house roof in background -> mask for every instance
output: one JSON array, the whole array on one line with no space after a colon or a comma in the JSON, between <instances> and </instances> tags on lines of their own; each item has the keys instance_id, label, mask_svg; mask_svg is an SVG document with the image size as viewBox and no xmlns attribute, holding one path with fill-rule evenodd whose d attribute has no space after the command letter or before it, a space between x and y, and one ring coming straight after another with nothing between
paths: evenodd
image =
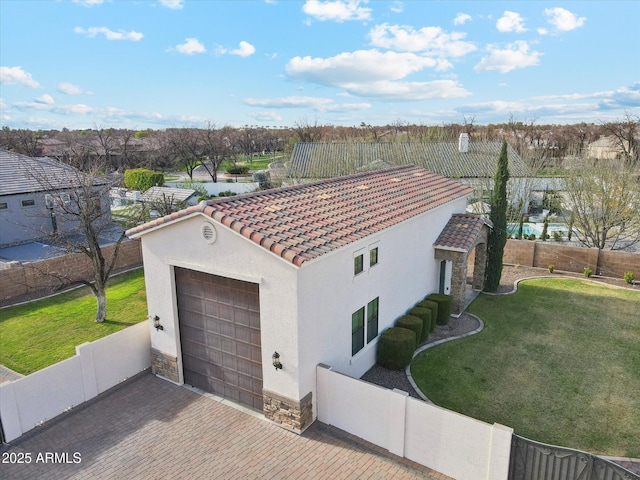
<instances>
[{"instance_id":1,"label":"house roof in background","mask_svg":"<svg viewBox=\"0 0 640 480\"><path fill-rule=\"evenodd\" d=\"M179 202L184 202L197 193L194 189L188 189L165 187L154 186L145 191L140 197L140 200L144 202L160 202L164 201Z\"/></svg>"},{"instance_id":2,"label":"house roof in background","mask_svg":"<svg viewBox=\"0 0 640 480\"><path fill-rule=\"evenodd\" d=\"M434 248L464 252L469 252L474 245L476 240L480 234L482 227L486 225L493 229L493 224L488 216L476 214L454 214L445 227L434 244Z\"/></svg>"},{"instance_id":3,"label":"house roof in background","mask_svg":"<svg viewBox=\"0 0 640 480\"><path fill-rule=\"evenodd\" d=\"M363 173L203 202L197 205L126 231L128 236L137 237L155 228L170 224L195 213L202 213L297 266L315 258L457 199L465 197L473 192L473 188L415 166L404 166Z\"/></svg>"},{"instance_id":4,"label":"house roof in background","mask_svg":"<svg viewBox=\"0 0 640 480\"><path fill-rule=\"evenodd\" d=\"M0 195L8 195L67 189L79 186L82 182L83 173L76 169L57 160L47 157L31 157L0 149ZM99 184L103 183L100 179L96 179L93 184Z\"/></svg>"},{"instance_id":5,"label":"house roof in background","mask_svg":"<svg viewBox=\"0 0 640 480\"><path fill-rule=\"evenodd\" d=\"M392 166L405 165L416 165L443 176L451 178L494 178L503 142L479 142L471 141L465 153L460 152L457 142L389 142L295 143L289 164L289 173L294 178L328 178L375 168L376 164ZM509 173L511 177L523 177L528 175L528 170L524 162L514 149L508 144Z\"/></svg>"}]
</instances>

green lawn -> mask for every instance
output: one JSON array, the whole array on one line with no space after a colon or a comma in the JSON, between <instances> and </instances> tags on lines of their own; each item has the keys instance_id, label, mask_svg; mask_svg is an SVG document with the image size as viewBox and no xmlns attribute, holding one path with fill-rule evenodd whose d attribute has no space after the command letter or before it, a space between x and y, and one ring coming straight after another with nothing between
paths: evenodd
<instances>
[{"instance_id":1,"label":"green lawn","mask_svg":"<svg viewBox=\"0 0 640 480\"><path fill-rule=\"evenodd\" d=\"M421 390L438 405L490 423L496 422L514 428L515 433L534 440L612 456L640 457L640 292L613 288L576 279L538 279L520 283L517 294L505 296L480 295L468 310L483 319L486 328L479 334L426 350L412 362L411 372Z\"/></svg>"},{"instance_id":2,"label":"green lawn","mask_svg":"<svg viewBox=\"0 0 640 480\"><path fill-rule=\"evenodd\" d=\"M146 295L142 268L111 278L107 291L107 320L102 323L95 323L96 300L87 287L82 288L19 306L10 307L0 310L0 363L17 372L26 375L75 355L75 347L85 342L95 340L147 319Z\"/></svg>"}]
</instances>

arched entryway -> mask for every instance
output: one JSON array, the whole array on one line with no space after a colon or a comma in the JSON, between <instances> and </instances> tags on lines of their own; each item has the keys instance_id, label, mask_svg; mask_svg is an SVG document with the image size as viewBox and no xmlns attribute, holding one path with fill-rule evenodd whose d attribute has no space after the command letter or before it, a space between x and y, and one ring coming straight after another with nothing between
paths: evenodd
<instances>
[{"instance_id":1,"label":"arched entryway","mask_svg":"<svg viewBox=\"0 0 640 480\"><path fill-rule=\"evenodd\" d=\"M468 214L454 214L445 227L434 244L436 260L440 260L440 287L442 293L448 293L452 298L452 314L460 314L466 306L465 297L467 280L468 260L470 253L474 252L473 278L472 283L474 290L482 290L484 286L484 281L486 265L486 248L489 229L493 226L489 218L484 215Z\"/></svg>"}]
</instances>

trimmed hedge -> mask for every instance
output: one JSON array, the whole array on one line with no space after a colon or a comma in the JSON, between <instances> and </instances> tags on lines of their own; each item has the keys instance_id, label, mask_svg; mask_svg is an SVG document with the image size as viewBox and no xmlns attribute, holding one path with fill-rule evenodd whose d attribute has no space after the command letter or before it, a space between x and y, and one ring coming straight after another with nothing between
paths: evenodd
<instances>
[{"instance_id":1,"label":"trimmed hedge","mask_svg":"<svg viewBox=\"0 0 640 480\"><path fill-rule=\"evenodd\" d=\"M396 327L405 328L411 330L415 333L417 343L419 343L423 338L424 319L420 317L409 314L400 317L396 320L395 325Z\"/></svg>"},{"instance_id":2,"label":"trimmed hedge","mask_svg":"<svg viewBox=\"0 0 640 480\"><path fill-rule=\"evenodd\" d=\"M427 300L435 301L438 305L438 312L437 325L447 325L451 314L452 303L451 298L449 295L437 293L434 293L427 296L426 299Z\"/></svg>"},{"instance_id":3,"label":"trimmed hedge","mask_svg":"<svg viewBox=\"0 0 640 480\"><path fill-rule=\"evenodd\" d=\"M164 177L163 173L150 170L143 168L138 168L136 169L129 169L124 171L124 183L127 188L143 192L154 186L160 186L164 185Z\"/></svg>"},{"instance_id":4,"label":"trimmed hedge","mask_svg":"<svg viewBox=\"0 0 640 480\"><path fill-rule=\"evenodd\" d=\"M244 175L248 173L249 171L249 167L247 166L235 165L230 165L225 171L229 174L233 174Z\"/></svg>"},{"instance_id":5,"label":"trimmed hedge","mask_svg":"<svg viewBox=\"0 0 640 480\"><path fill-rule=\"evenodd\" d=\"M431 311L427 308L416 306L411 309L407 314L413 316L419 317L422 322L422 334L418 341L418 343L425 341L428 337L431 330L432 317Z\"/></svg>"},{"instance_id":6,"label":"trimmed hedge","mask_svg":"<svg viewBox=\"0 0 640 480\"><path fill-rule=\"evenodd\" d=\"M438 303L434 301L430 300L424 300L417 304L416 306L430 309L431 313L431 321L430 332L434 331L437 323L438 315Z\"/></svg>"},{"instance_id":7,"label":"trimmed hedge","mask_svg":"<svg viewBox=\"0 0 640 480\"><path fill-rule=\"evenodd\" d=\"M392 370L400 370L406 367L411 362L416 344L416 337L414 331L398 327L391 327L383 332L380 336L377 355L377 363L383 367Z\"/></svg>"}]
</instances>

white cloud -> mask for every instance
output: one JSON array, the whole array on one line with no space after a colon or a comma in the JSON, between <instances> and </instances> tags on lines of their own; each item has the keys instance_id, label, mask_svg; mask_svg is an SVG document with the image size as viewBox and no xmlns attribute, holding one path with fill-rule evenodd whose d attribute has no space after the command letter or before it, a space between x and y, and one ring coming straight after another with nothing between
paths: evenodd
<instances>
[{"instance_id":1,"label":"white cloud","mask_svg":"<svg viewBox=\"0 0 640 480\"><path fill-rule=\"evenodd\" d=\"M69 95L86 94L93 94L89 91L84 91L78 86L68 82L62 82L58 84L57 90L62 93Z\"/></svg>"},{"instance_id":2,"label":"white cloud","mask_svg":"<svg viewBox=\"0 0 640 480\"><path fill-rule=\"evenodd\" d=\"M524 32L527 30L524 25L524 20L518 13L509 11L505 11L502 17L496 21L496 26L497 30L501 32L517 32L519 33Z\"/></svg>"},{"instance_id":3,"label":"white cloud","mask_svg":"<svg viewBox=\"0 0 640 480\"><path fill-rule=\"evenodd\" d=\"M403 2L401 1L394 1L394 2L389 8L392 12L396 13L400 13L403 12L404 8Z\"/></svg>"},{"instance_id":4,"label":"white cloud","mask_svg":"<svg viewBox=\"0 0 640 480\"><path fill-rule=\"evenodd\" d=\"M33 88L39 88L40 84L32 78L31 74L23 70L21 66L12 67L0 66L0 84L7 85L21 85Z\"/></svg>"},{"instance_id":5,"label":"white cloud","mask_svg":"<svg viewBox=\"0 0 640 480\"><path fill-rule=\"evenodd\" d=\"M454 25L462 25L466 23L467 21L471 21L472 17L468 14L464 13L458 13L453 22Z\"/></svg>"},{"instance_id":6,"label":"white cloud","mask_svg":"<svg viewBox=\"0 0 640 480\"><path fill-rule=\"evenodd\" d=\"M184 6L184 0L159 0L160 4L165 7L171 9L177 10L178 9L182 9Z\"/></svg>"},{"instance_id":7,"label":"white cloud","mask_svg":"<svg viewBox=\"0 0 640 480\"><path fill-rule=\"evenodd\" d=\"M345 84L341 86L352 94L365 97L391 101L410 101L449 98L458 98L470 95L470 93L457 82L453 80L437 80L428 82L403 82L381 81L367 83L353 84Z\"/></svg>"},{"instance_id":8,"label":"white cloud","mask_svg":"<svg viewBox=\"0 0 640 480\"><path fill-rule=\"evenodd\" d=\"M522 68L537 65L542 54L536 51L530 51L529 44L525 41L517 41L512 44L507 45L503 50L494 45L488 45L489 56L483 57L479 63L474 68L475 71L489 71L496 70L502 73L506 73L517 68Z\"/></svg>"},{"instance_id":9,"label":"white cloud","mask_svg":"<svg viewBox=\"0 0 640 480\"><path fill-rule=\"evenodd\" d=\"M335 0L331 1L313 0L307 0L303 6L303 12L319 21L335 21L339 22L350 21L365 21L371 19L371 8L361 7L361 4L366 4L369 0Z\"/></svg>"},{"instance_id":10,"label":"white cloud","mask_svg":"<svg viewBox=\"0 0 640 480\"><path fill-rule=\"evenodd\" d=\"M245 41L241 41L238 48L233 50L229 50L229 54L243 57L247 57L253 54L256 50L254 46L249 43Z\"/></svg>"},{"instance_id":11,"label":"white cloud","mask_svg":"<svg viewBox=\"0 0 640 480\"><path fill-rule=\"evenodd\" d=\"M386 23L372 28L368 35L373 46L408 52L419 52L442 57L459 57L476 50L474 44L463 40L467 33L459 32L446 33L439 27L424 27L417 31L410 26L392 25Z\"/></svg>"},{"instance_id":12,"label":"white cloud","mask_svg":"<svg viewBox=\"0 0 640 480\"><path fill-rule=\"evenodd\" d=\"M303 108L321 112L336 112L357 111L367 109L372 106L368 103L362 103L340 104L335 103L333 99L326 98L299 96L283 97L267 99L244 98L244 103L248 105L269 108Z\"/></svg>"},{"instance_id":13,"label":"white cloud","mask_svg":"<svg viewBox=\"0 0 640 480\"><path fill-rule=\"evenodd\" d=\"M167 51L176 51L183 54L189 55L193 55L199 53L205 53L206 49L202 43L198 39L194 38L186 38L185 43L176 45L175 47L167 49Z\"/></svg>"},{"instance_id":14,"label":"white cloud","mask_svg":"<svg viewBox=\"0 0 640 480\"><path fill-rule=\"evenodd\" d=\"M587 17L577 17L574 13L562 8L557 7L544 10L544 15L548 17L548 23L555 27L556 30L564 32L573 30L584 25Z\"/></svg>"},{"instance_id":15,"label":"white cloud","mask_svg":"<svg viewBox=\"0 0 640 480\"><path fill-rule=\"evenodd\" d=\"M72 0L73 2L74 3L89 7L103 4L105 0Z\"/></svg>"},{"instance_id":16,"label":"white cloud","mask_svg":"<svg viewBox=\"0 0 640 480\"><path fill-rule=\"evenodd\" d=\"M544 36L544 35L548 35L549 33L548 29L542 27L537 29L538 34Z\"/></svg>"},{"instance_id":17,"label":"white cloud","mask_svg":"<svg viewBox=\"0 0 640 480\"><path fill-rule=\"evenodd\" d=\"M35 102L44 104L49 105L53 105L55 102L53 98L49 95L45 94L35 99Z\"/></svg>"},{"instance_id":18,"label":"white cloud","mask_svg":"<svg viewBox=\"0 0 640 480\"><path fill-rule=\"evenodd\" d=\"M143 38L143 34L132 30L128 32L121 30L117 32L105 27L89 27L87 30L82 27L75 27L74 30L75 33L84 35L90 38L94 38L100 34L103 34L107 40L121 40L138 41Z\"/></svg>"},{"instance_id":19,"label":"white cloud","mask_svg":"<svg viewBox=\"0 0 640 480\"><path fill-rule=\"evenodd\" d=\"M353 52L346 52L329 58L295 57L290 60L285 68L288 75L293 78L333 86L354 82L369 82L381 80L395 80L403 78L410 74L421 70L427 67L434 67L438 64L436 60L411 53L381 52L374 50L360 50Z\"/></svg>"},{"instance_id":20,"label":"white cloud","mask_svg":"<svg viewBox=\"0 0 640 480\"><path fill-rule=\"evenodd\" d=\"M257 121L268 122L282 122L283 117L272 111L261 111L259 112L253 112L249 113L250 117Z\"/></svg>"}]
</instances>

